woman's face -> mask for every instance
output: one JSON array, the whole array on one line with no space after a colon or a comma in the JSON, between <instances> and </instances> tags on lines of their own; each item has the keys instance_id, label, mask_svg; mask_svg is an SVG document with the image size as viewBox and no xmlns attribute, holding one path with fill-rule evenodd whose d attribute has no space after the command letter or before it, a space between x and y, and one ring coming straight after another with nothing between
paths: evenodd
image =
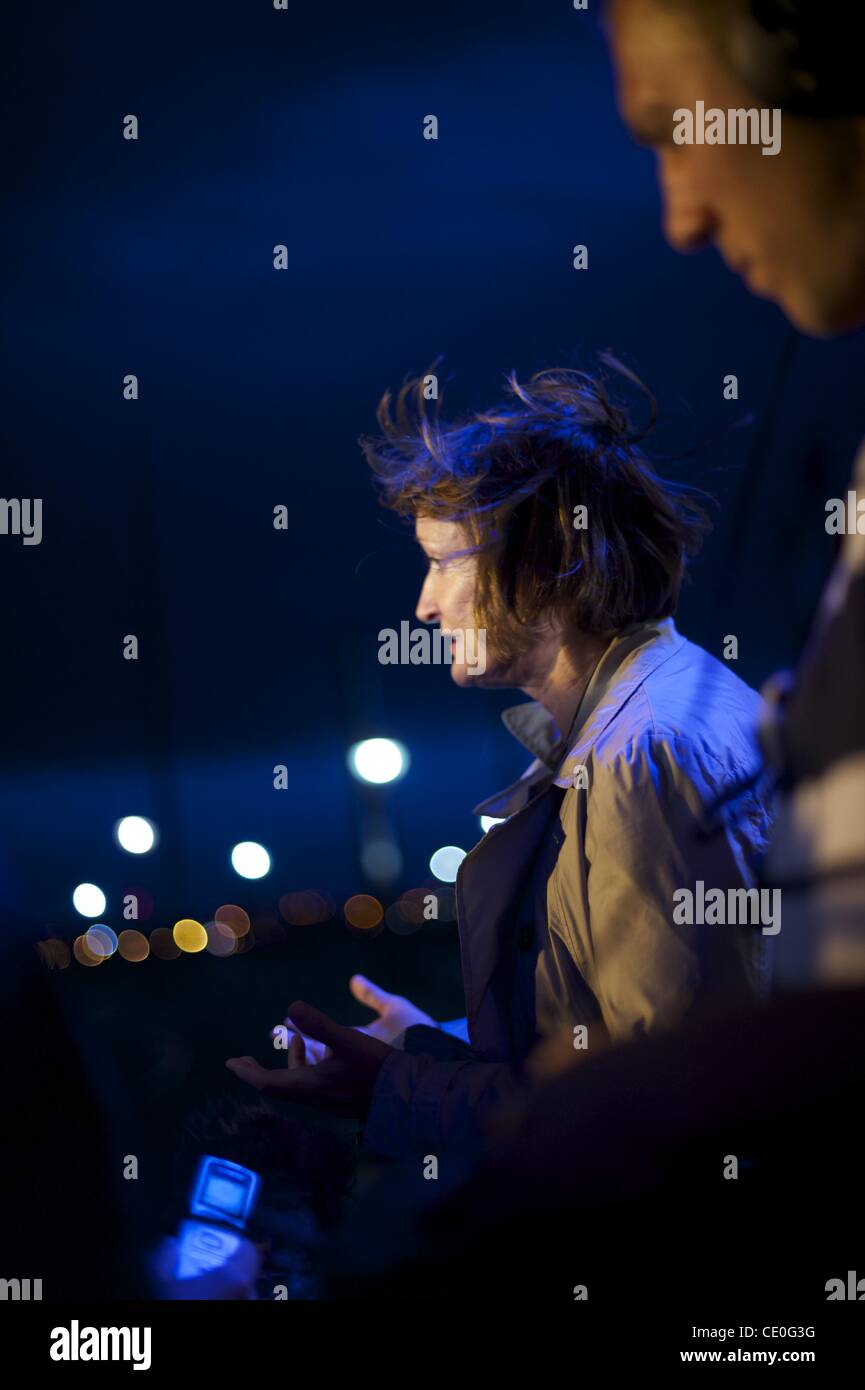
<instances>
[{"instance_id":1,"label":"woman's face","mask_svg":"<svg viewBox=\"0 0 865 1390\"><path fill-rule=\"evenodd\" d=\"M526 687L542 679L561 644L560 639L551 633L539 637L528 651L507 661L496 655L496 633L476 629L474 610L477 569L477 559L468 536L460 524L418 517L415 530L416 538L428 561L428 568L415 611L418 619L425 624L437 624L444 635L463 634L463 640L451 645L451 678L456 684L489 687ZM480 652L485 660L477 659Z\"/></svg>"}]
</instances>

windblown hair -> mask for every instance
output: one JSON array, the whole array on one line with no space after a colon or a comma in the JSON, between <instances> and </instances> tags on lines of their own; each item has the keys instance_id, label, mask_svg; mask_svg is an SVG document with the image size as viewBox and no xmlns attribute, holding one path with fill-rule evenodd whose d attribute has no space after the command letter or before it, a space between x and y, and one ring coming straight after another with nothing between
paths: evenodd
<instances>
[{"instance_id":1,"label":"windblown hair","mask_svg":"<svg viewBox=\"0 0 865 1390\"><path fill-rule=\"evenodd\" d=\"M608 638L632 623L666 617L675 611L687 557L696 554L710 523L694 491L658 478L636 445L655 421L655 401L632 373L609 355L602 360L640 387L650 399L648 427L635 436L625 411L612 402L603 380L571 369L546 369L522 385L513 372L506 378L508 399L494 408L443 425L439 402L429 414L421 378L406 381L394 402L386 391L376 412L382 437L360 439L361 448L378 481L381 504L401 515L461 523L467 538L466 549L478 556L474 622L487 631L499 657L508 658L527 650L542 625L558 624L566 642L581 633Z\"/></svg>"}]
</instances>

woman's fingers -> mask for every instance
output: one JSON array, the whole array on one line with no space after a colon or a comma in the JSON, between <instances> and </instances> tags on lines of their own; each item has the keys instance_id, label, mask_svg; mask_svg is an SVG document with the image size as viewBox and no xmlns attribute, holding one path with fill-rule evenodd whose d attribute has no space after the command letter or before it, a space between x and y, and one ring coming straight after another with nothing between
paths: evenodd
<instances>
[{"instance_id":1,"label":"woman's fingers","mask_svg":"<svg viewBox=\"0 0 865 1390\"><path fill-rule=\"evenodd\" d=\"M316 1064L326 1059L330 1051L320 1042L305 1035L290 1019L286 1018L282 1024L275 1027L271 1031L272 1038L282 1033L288 1043L288 1049L289 1053L296 1037L300 1039L304 1045L305 1064ZM289 1066L293 1065L289 1059Z\"/></svg>"},{"instance_id":2,"label":"woman's fingers","mask_svg":"<svg viewBox=\"0 0 865 1390\"><path fill-rule=\"evenodd\" d=\"M391 994L375 984L361 974L356 974L349 979L349 987L352 994L358 1001L379 1014L383 1013L393 998Z\"/></svg>"}]
</instances>

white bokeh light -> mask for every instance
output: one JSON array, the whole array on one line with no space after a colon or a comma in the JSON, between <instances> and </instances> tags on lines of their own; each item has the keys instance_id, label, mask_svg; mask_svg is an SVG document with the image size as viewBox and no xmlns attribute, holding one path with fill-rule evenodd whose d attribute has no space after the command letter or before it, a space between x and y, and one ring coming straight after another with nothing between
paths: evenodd
<instances>
[{"instance_id":1,"label":"white bokeh light","mask_svg":"<svg viewBox=\"0 0 865 1390\"><path fill-rule=\"evenodd\" d=\"M97 886L91 883L81 883L74 890L72 896L73 905L80 915L92 918L99 918L106 910L106 897L102 890Z\"/></svg>"},{"instance_id":2,"label":"white bokeh light","mask_svg":"<svg viewBox=\"0 0 865 1390\"><path fill-rule=\"evenodd\" d=\"M456 846L445 846L435 851L431 857L429 863L430 871L442 882L450 883L455 882L460 865L466 856L466 851Z\"/></svg>"},{"instance_id":3,"label":"white bokeh light","mask_svg":"<svg viewBox=\"0 0 865 1390\"><path fill-rule=\"evenodd\" d=\"M495 825L503 823L504 818L500 818L486 815L481 815L479 818L482 831L485 834Z\"/></svg>"},{"instance_id":4,"label":"white bokeh light","mask_svg":"<svg viewBox=\"0 0 865 1390\"><path fill-rule=\"evenodd\" d=\"M236 844L231 852L231 863L236 872L241 876L248 879L257 879L265 876L271 870L271 859L267 850L261 845L256 842L247 841Z\"/></svg>"},{"instance_id":5,"label":"white bokeh light","mask_svg":"<svg viewBox=\"0 0 865 1390\"><path fill-rule=\"evenodd\" d=\"M410 760L407 749L400 743L388 738L374 738L364 740L352 746L348 755L348 764L351 771L358 780L373 784L385 784L397 781L407 772Z\"/></svg>"},{"instance_id":6,"label":"white bokeh light","mask_svg":"<svg viewBox=\"0 0 865 1390\"><path fill-rule=\"evenodd\" d=\"M156 842L156 831L154 825L146 818L135 815L122 817L115 827L115 836L119 845L127 852L133 854L146 854L153 848Z\"/></svg>"}]
</instances>

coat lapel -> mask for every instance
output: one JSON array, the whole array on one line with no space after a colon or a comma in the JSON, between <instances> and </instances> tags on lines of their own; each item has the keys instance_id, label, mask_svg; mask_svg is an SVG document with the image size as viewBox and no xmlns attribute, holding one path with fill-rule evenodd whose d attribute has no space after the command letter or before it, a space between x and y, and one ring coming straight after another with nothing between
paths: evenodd
<instances>
[{"instance_id":1,"label":"coat lapel","mask_svg":"<svg viewBox=\"0 0 865 1390\"><path fill-rule=\"evenodd\" d=\"M583 697L563 752L552 767L538 757L515 784L475 808L476 812L509 817L491 829L462 862L456 883L460 945L470 1035L475 1052L492 1060L510 1059L515 1043L511 1026L513 1005L513 961L525 892L543 842L553 832L565 790L572 785L575 766L587 761L596 740L644 681L648 674L685 644L670 618L656 623L636 624L613 641L602 658ZM531 751L540 752L542 721L550 719L539 706L520 706L505 715L515 715L521 727L521 736Z\"/></svg>"},{"instance_id":2,"label":"coat lapel","mask_svg":"<svg viewBox=\"0 0 865 1390\"><path fill-rule=\"evenodd\" d=\"M514 1045L510 1028L512 975L510 968L518 926L517 916L539 851L558 814L563 792L551 784L501 825L494 826L462 862L456 883L461 955L470 1035L475 1051L491 1060L509 1059Z\"/></svg>"}]
</instances>

